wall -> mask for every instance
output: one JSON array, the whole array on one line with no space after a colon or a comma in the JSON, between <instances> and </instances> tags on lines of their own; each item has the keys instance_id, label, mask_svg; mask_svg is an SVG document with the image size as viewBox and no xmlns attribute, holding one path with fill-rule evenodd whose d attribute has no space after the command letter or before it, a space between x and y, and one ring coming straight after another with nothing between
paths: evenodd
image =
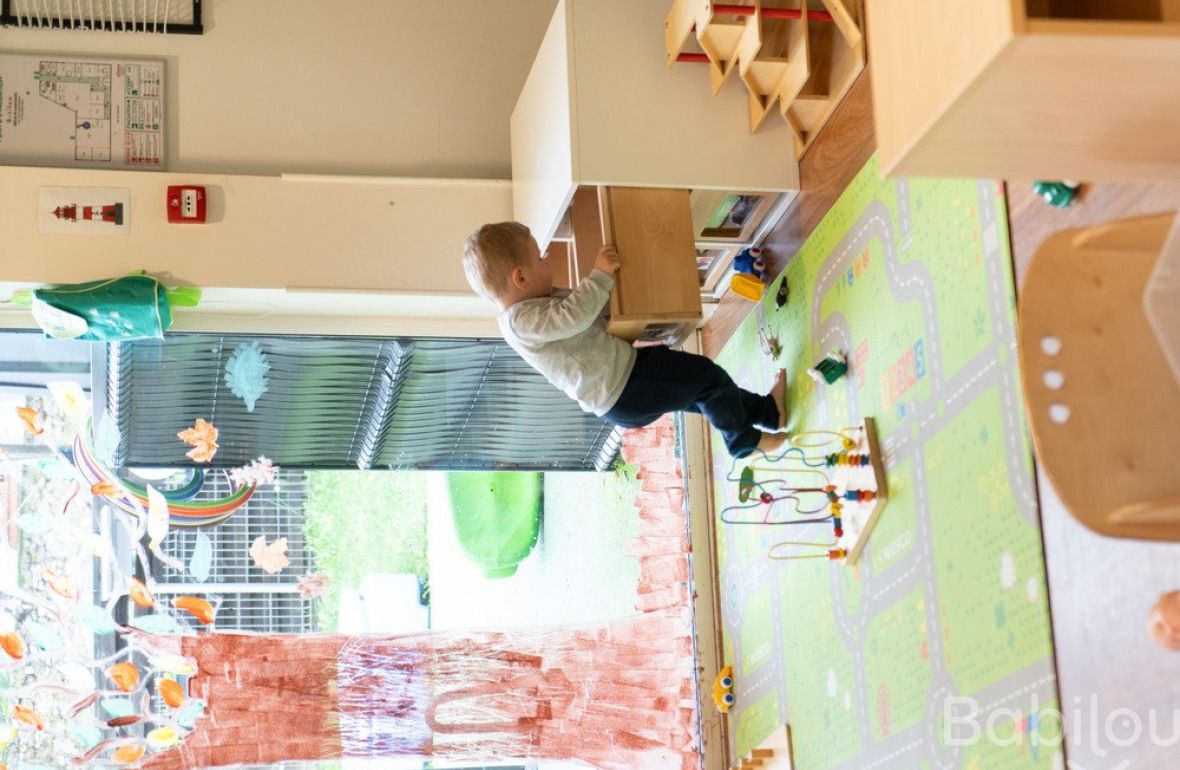
<instances>
[{"instance_id":1,"label":"wall","mask_svg":"<svg viewBox=\"0 0 1180 770\"><path fill-rule=\"evenodd\" d=\"M181 328L236 328L257 331L296 331L289 325L298 317L317 316L319 325L303 331L416 334L494 333L492 304L475 296L466 285L459 257L465 235L482 223L511 217L511 184L503 181L356 178L307 175L283 177L126 172L0 166L0 289L18 284L71 283L146 269L172 284L197 286L212 291L195 313L183 313ZM40 186L123 189L130 198L124 235L41 234L38 207ZM204 185L209 193L208 224L168 224L164 216L166 186L184 182ZM422 319L485 319L482 329L422 325ZM78 199L79 204L107 202L99 191L93 200Z\"/></svg>"},{"instance_id":2,"label":"wall","mask_svg":"<svg viewBox=\"0 0 1180 770\"><path fill-rule=\"evenodd\" d=\"M468 178L509 178L509 117L552 12L556 0L204 0L205 34L201 36L74 32L0 29L0 50L140 56L166 58L168 169L173 171L246 174L311 173Z\"/></svg>"},{"instance_id":3,"label":"wall","mask_svg":"<svg viewBox=\"0 0 1180 770\"><path fill-rule=\"evenodd\" d=\"M495 334L492 306L469 292L458 261L462 238L479 223L511 218L510 186L485 180L510 177L509 117L556 0L433 0L429 2L370 0L205 0L202 37L0 29L0 50L166 58L168 174L0 166L0 296L21 284L80 281L142 268L209 290L203 308L178 315L177 328L364 333ZM43 185L117 187L131 190L128 237L40 235L37 224L37 188ZM209 185L212 223L202 226L166 225L163 218L164 187L183 182ZM0 324L27 325L27 314L0 309Z\"/></svg>"}]
</instances>

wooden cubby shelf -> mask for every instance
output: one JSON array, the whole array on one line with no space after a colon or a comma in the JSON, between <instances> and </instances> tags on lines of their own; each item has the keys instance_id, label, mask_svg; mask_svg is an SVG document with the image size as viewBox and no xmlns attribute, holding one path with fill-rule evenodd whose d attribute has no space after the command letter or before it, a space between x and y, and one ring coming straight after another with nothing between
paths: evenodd
<instances>
[{"instance_id":1,"label":"wooden cubby shelf","mask_svg":"<svg viewBox=\"0 0 1180 770\"><path fill-rule=\"evenodd\" d=\"M664 24L667 65L683 60L698 61L702 59L692 47L698 47L710 65L710 83L715 95L735 68L748 93L749 131L758 131L776 104L794 134L796 155L800 157L865 66L865 56L861 0L747 0L743 3L719 4L704 0L675 0Z\"/></svg>"}]
</instances>

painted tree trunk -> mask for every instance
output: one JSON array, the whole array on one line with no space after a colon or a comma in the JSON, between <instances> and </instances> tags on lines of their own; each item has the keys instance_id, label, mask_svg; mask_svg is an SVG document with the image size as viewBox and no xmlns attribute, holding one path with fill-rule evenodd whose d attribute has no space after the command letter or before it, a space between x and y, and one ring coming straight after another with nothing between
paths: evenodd
<instances>
[{"instance_id":1,"label":"painted tree trunk","mask_svg":"<svg viewBox=\"0 0 1180 770\"><path fill-rule=\"evenodd\" d=\"M171 641L198 664L190 695L205 700L207 711L181 745L148 757L142 766L154 770L181 770L350 757L429 757L438 761L579 760L606 770L689 770L698 767L697 696L688 575L683 476L673 449L675 438L668 419L628 434L626 455L640 467L639 534L627 551L641 562L635 603L640 615L595 626L383 636L205 634Z\"/></svg>"},{"instance_id":2,"label":"painted tree trunk","mask_svg":"<svg viewBox=\"0 0 1180 770\"><path fill-rule=\"evenodd\" d=\"M696 767L693 650L679 618L649 614L600 626L477 633L447 633L398 636L263 636L208 634L181 640L181 652L196 659L200 671L190 694L206 701L210 710L182 745L154 756L143 766L163 770L348 757L430 757L439 760L578 759L609 770Z\"/></svg>"}]
</instances>

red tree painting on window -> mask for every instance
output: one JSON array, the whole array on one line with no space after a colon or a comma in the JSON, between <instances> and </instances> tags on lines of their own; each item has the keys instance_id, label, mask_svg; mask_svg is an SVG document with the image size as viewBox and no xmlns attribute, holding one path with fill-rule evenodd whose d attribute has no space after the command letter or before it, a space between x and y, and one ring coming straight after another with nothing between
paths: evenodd
<instances>
[{"instance_id":1,"label":"red tree painting on window","mask_svg":"<svg viewBox=\"0 0 1180 770\"><path fill-rule=\"evenodd\" d=\"M69 662L84 675L63 681L22 672L78 656L71 624L83 621L98 633L116 630L100 607L88 607L63 575L45 569L45 596L22 590L7 597L23 607L13 631L4 634L0 670L12 674L11 713L0 717L0 761L36 759L44 736L60 734L64 738L48 750L56 764L63 746L85 746L69 760L77 766L97 763L170 770L354 757L425 757L439 761L580 760L603 770L688 769L698 766L697 691L688 580L688 541L682 478L669 421L629 435L625 452L640 464L639 535L628 550L641 564L635 616L593 626L385 635L252 635L209 632L169 637L120 627L131 647L104 661ZM147 706L153 691L176 711L161 717ZM133 580L128 600L154 602L148 587ZM176 716L192 704L201 716L184 720ZM91 494L116 495L121 492L94 485ZM40 436L35 414L28 414L29 430Z\"/></svg>"}]
</instances>

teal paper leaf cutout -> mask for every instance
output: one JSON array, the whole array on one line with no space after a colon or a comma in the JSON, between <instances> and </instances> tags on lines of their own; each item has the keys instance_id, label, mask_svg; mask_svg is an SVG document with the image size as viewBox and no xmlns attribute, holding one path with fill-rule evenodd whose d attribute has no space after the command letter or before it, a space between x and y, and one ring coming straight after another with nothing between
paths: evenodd
<instances>
[{"instance_id":1,"label":"teal paper leaf cutout","mask_svg":"<svg viewBox=\"0 0 1180 770\"><path fill-rule=\"evenodd\" d=\"M70 735L75 740L82 750L86 750L98 744L103 738L103 733L95 725L86 723L81 721L74 721L70 727Z\"/></svg>"},{"instance_id":2,"label":"teal paper leaf cutout","mask_svg":"<svg viewBox=\"0 0 1180 770\"><path fill-rule=\"evenodd\" d=\"M98 418L94 426L94 431L93 435L95 455L102 462L109 467L113 466L120 440L120 436L117 426L108 412L104 411Z\"/></svg>"},{"instance_id":3,"label":"teal paper leaf cutout","mask_svg":"<svg viewBox=\"0 0 1180 770\"><path fill-rule=\"evenodd\" d=\"M136 709L132 701L126 698L107 698L100 701L101 708L108 714L111 719L130 716L137 713Z\"/></svg>"},{"instance_id":4,"label":"teal paper leaf cutout","mask_svg":"<svg viewBox=\"0 0 1180 770\"><path fill-rule=\"evenodd\" d=\"M61 649L63 645L62 638L56 629L49 625L36 620L26 619L23 623L23 629L32 645L39 650L50 652Z\"/></svg>"},{"instance_id":5,"label":"teal paper leaf cutout","mask_svg":"<svg viewBox=\"0 0 1180 770\"><path fill-rule=\"evenodd\" d=\"M184 728L191 730L195 728L196 720L204 713L205 707L205 703L199 699L189 699L183 703L177 711L176 716L177 723Z\"/></svg>"},{"instance_id":6,"label":"teal paper leaf cutout","mask_svg":"<svg viewBox=\"0 0 1180 770\"><path fill-rule=\"evenodd\" d=\"M244 401L248 412L253 412L257 401L268 389L268 374L270 366L257 341L238 345L227 364L225 382L233 393Z\"/></svg>"},{"instance_id":7,"label":"teal paper leaf cutout","mask_svg":"<svg viewBox=\"0 0 1180 770\"><path fill-rule=\"evenodd\" d=\"M211 572L213 552L210 538L202 531L198 531L189 563L189 572L197 582L204 582L208 580Z\"/></svg>"},{"instance_id":8,"label":"teal paper leaf cutout","mask_svg":"<svg viewBox=\"0 0 1180 770\"><path fill-rule=\"evenodd\" d=\"M145 632L158 635L181 634L185 633L187 629L174 617L170 615L156 613L137 617L131 620L130 625Z\"/></svg>"},{"instance_id":9,"label":"teal paper leaf cutout","mask_svg":"<svg viewBox=\"0 0 1180 770\"><path fill-rule=\"evenodd\" d=\"M53 521L47 517L35 512L26 512L16 517L15 522L22 531L30 535L39 536L49 533L53 528Z\"/></svg>"},{"instance_id":10,"label":"teal paper leaf cutout","mask_svg":"<svg viewBox=\"0 0 1180 770\"><path fill-rule=\"evenodd\" d=\"M98 606L91 605L81 611L81 619L95 634L107 634L116 631L116 626L109 613L105 608Z\"/></svg>"}]
</instances>

